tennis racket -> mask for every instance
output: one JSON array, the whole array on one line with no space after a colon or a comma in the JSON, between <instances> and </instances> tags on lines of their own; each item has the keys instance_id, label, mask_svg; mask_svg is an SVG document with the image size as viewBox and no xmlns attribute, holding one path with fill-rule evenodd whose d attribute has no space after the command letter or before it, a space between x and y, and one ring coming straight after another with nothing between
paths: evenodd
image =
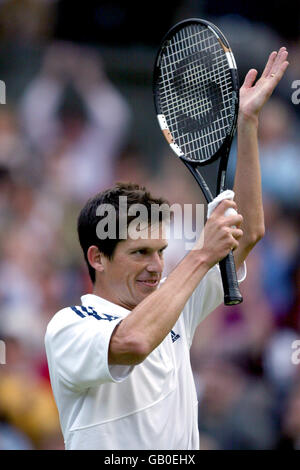
<instances>
[{"instance_id":1,"label":"tennis racket","mask_svg":"<svg viewBox=\"0 0 300 470\"><path fill-rule=\"evenodd\" d=\"M162 40L155 62L153 78L153 90L155 107L160 128L171 148L193 175L200 187L208 203L212 201L218 194L226 189L226 175L229 153L236 128L239 102L239 87L236 63L228 42L220 30L213 24L202 19L191 18L183 21L172 27ZM239 304L243 300L239 289L232 250L219 264L220 268L224 292L224 305Z\"/></svg>"}]
</instances>

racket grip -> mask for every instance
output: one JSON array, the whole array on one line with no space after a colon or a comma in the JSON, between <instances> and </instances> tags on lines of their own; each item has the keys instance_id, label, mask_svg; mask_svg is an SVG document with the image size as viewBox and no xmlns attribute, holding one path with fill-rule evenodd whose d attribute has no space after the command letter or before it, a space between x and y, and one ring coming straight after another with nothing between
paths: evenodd
<instances>
[{"instance_id":1,"label":"racket grip","mask_svg":"<svg viewBox=\"0 0 300 470\"><path fill-rule=\"evenodd\" d=\"M226 257L219 262L224 293L224 305L235 305L240 303L244 300L240 292L237 277L234 259L232 250Z\"/></svg>"}]
</instances>

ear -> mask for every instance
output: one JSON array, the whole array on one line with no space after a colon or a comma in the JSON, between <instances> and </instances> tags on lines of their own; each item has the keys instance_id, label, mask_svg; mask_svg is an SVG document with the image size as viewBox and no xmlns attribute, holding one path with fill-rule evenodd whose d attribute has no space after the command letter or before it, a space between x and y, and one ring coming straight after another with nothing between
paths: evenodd
<instances>
[{"instance_id":1,"label":"ear","mask_svg":"<svg viewBox=\"0 0 300 470\"><path fill-rule=\"evenodd\" d=\"M87 254L87 258L89 262L89 263L95 270L99 272L103 272L104 271L104 267L102 261L103 254L99 251L99 248L93 245L88 248Z\"/></svg>"}]
</instances>

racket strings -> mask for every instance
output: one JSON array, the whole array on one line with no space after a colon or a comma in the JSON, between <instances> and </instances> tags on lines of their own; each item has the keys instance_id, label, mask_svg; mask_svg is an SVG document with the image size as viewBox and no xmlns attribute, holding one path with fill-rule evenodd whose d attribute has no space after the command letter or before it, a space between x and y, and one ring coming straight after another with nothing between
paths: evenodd
<instances>
[{"instance_id":1,"label":"racket strings","mask_svg":"<svg viewBox=\"0 0 300 470\"><path fill-rule=\"evenodd\" d=\"M231 76L226 56L216 36L208 28L197 25L192 25L179 31L169 42L164 51L161 61L161 73L159 89L161 108L173 137L186 156L193 160L206 160L216 153L228 132L232 119L232 89Z\"/></svg>"},{"instance_id":2,"label":"racket strings","mask_svg":"<svg viewBox=\"0 0 300 470\"><path fill-rule=\"evenodd\" d=\"M212 45L220 45L215 35L211 33L202 38L209 30L205 26L197 25L192 25L179 31L176 37L173 37L170 44L171 47L174 46L173 53L171 52L167 55L170 59L173 55L176 61L180 55L182 59L186 57L186 53L191 53L193 47L195 48L194 53L200 50L203 51L210 50ZM210 40L212 44L209 43Z\"/></svg>"},{"instance_id":3,"label":"racket strings","mask_svg":"<svg viewBox=\"0 0 300 470\"><path fill-rule=\"evenodd\" d=\"M202 86L202 100L199 101L198 105L198 109L195 106L195 101L192 97L190 106L193 110L193 117L196 117L197 113L198 110L202 113L211 107L209 105L210 101L209 97L204 98L207 94L207 90L205 88L205 84L210 82L208 78L207 69L211 68L209 63L206 66L205 62L203 67L196 66L198 65L197 63L195 67L188 66L187 75L189 79L189 84L192 82L197 83L201 82ZM190 91L189 89L190 85L186 89L186 96L182 96L182 102L185 102L186 105L188 101L187 99ZM188 106L185 106L187 112L191 111ZM218 44L212 42L211 46L214 47ZM218 74L221 78L221 71L219 67ZM199 34L199 32L198 35L195 34L191 37L195 39ZM211 36L207 39L211 42ZM214 81L217 77L215 74ZM190 94L190 98L194 95ZM215 37L212 38L216 41ZM212 74L208 77L211 78ZM187 51L187 48L183 49ZM182 105L182 103L176 103ZM208 47L205 48L207 51ZM184 37L185 35L183 30ZM191 44L194 46L194 43Z\"/></svg>"},{"instance_id":4,"label":"racket strings","mask_svg":"<svg viewBox=\"0 0 300 470\"><path fill-rule=\"evenodd\" d=\"M191 102L187 102L187 98L188 98L191 92L187 91L182 94L182 97L178 99L176 104L170 110L170 117L174 116L175 117L178 111L184 107L188 108L189 107L194 108L194 101L196 101L196 97L191 98ZM230 110L231 102L232 90L225 84L221 84L220 88L223 90L223 102L226 108L226 103L228 103L228 107ZM169 93L161 93L160 99L162 106L168 106ZM200 91L198 94L203 95L203 99L210 103L208 107L211 107L211 103L208 99L206 94ZM205 110L205 103L201 102L199 109L202 111ZM192 108L190 111L192 112ZM169 92L172 93L172 91Z\"/></svg>"},{"instance_id":5,"label":"racket strings","mask_svg":"<svg viewBox=\"0 0 300 470\"><path fill-rule=\"evenodd\" d=\"M189 67L189 77L190 83L194 84L198 84L199 80L198 79L200 75L199 67L200 66L196 65L193 68ZM228 68L228 64L226 63L221 66L219 66L215 73L215 78L219 78L219 80L223 79L224 73L228 73L228 80L230 80L230 74ZM168 82L165 83L164 89L165 90L161 91L161 96L168 96L168 94L173 92L173 88L172 83L168 81ZM205 70L205 75L202 76L203 80L203 85L204 83L209 81L209 76L208 78L207 73ZM224 82L226 83L221 83L221 86L225 86L228 87L228 82ZM168 71L165 73L167 74L170 72ZM184 94L182 94L182 97L184 97ZM197 74L196 73L198 74L193 76L193 74ZM164 66L162 66L163 70Z\"/></svg>"}]
</instances>

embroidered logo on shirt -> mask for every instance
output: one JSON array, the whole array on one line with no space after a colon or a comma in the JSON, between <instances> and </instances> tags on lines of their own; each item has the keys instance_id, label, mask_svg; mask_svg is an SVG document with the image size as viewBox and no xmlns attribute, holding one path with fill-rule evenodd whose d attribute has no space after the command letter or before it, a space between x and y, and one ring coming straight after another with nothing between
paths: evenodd
<instances>
[{"instance_id":1,"label":"embroidered logo on shirt","mask_svg":"<svg viewBox=\"0 0 300 470\"><path fill-rule=\"evenodd\" d=\"M180 338L180 335L175 333L172 329L170 333L171 335L172 341L173 343L178 339Z\"/></svg>"},{"instance_id":2,"label":"embroidered logo on shirt","mask_svg":"<svg viewBox=\"0 0 300 470\"><path fill-rule=\"evenodd\" d=\"M78 315L82 318L84 318L87 316L92 316L98 320L105 320L110 321L120 318L118 317L103 313L97 313L95 309L93 307L77 306L72 306L71 309Z\"/></svg>"}]
</instances>

